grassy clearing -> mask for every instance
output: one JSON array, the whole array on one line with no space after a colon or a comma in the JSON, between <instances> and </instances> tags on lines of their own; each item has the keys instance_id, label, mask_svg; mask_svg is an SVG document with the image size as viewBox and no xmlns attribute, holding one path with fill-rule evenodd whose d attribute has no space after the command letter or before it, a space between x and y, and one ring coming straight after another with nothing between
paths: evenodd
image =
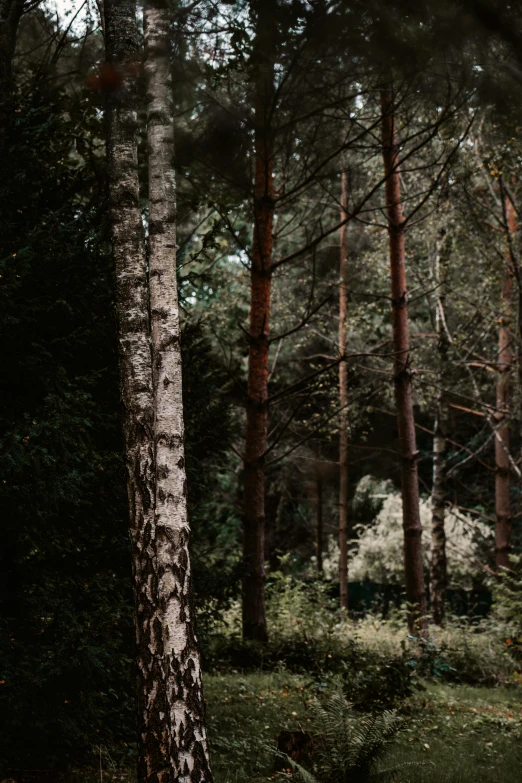
<instances>
[{"instance_id":1,"label":"grassy clearing","mask_svg":"<svg viewBox=\"0 0 522 783\"><path fill-rule=\"evenodd\" d=\"M522 690L520 686L491 688L429 683L403 705L406 725L389 760L390 765L397 762L423 761L427 766L403 772L397 778L397 783L514 783L522 777ZM294 730L307 729L310 725L309 702L315 697L325 694L335 685L282 671L274 673L224 674L205 677L213 769L216 783L266 783L290 779L290 775L274 770L274 757L270 751L282 729ZM110 755L102 748L102 778L107 782L134 783L133 769L120 769L111 763ZM75 783L93 783L100 780L99 757L90 770L79 771L74 777Z\"/></svg>"},{"instance_id":2,"label":"grassy clearing","mask_svg":"<svg viewBox=\"0 0 522 783\"><path fill-rule=\"evenodd\" d=\"M489 689L466 686L445 686L431 684L404 705L406 727L389 762L421 761L430 763L424 768L416 768L408 775L402 772L398 781L421 783L478 783L501 783L519 780L522 767L522 707L520 690L516 688ZM323 691L322 683L311 683L306 677L278 673L274 674L230 675L207 678L206 684L214 770L216 783L261 782L284 779L284 773L275 773L273 759L267 747L274 744L281 729L298 730L309 725L308 701Z\"/></svg>"},{"instance_id":3,"label":"grassy clearing","mask_svg":"<svg viewBox=\"0 0 522 783\"><path fill-rule=\"evenodd\" d=\"M321 600L305 601L303 591L285 587L279 596L270 645L260 651L226 635L213 651L213 674L205 675L208 723L215 783L265 783L292 778L285 772L276 772L273 751L281 730L300 731L312 728L309 704L314 698L326 696L339 686L349 664L350 644L360 652L354 669L374 678L381 695L383 684L375 668L368 668L372 654L384 659L403 655L404 660L417 651L416 687L411 696L398 702L407 723L385 765L423 761L425 766L401 771L395 783L514 783L522 778L522 679L514 658L510 656L502 629L487 624L471 626L454 619L443 632L433 628L430 637L431 651L419 653L419 645L406 634L402 617L384 622L372 615L355 624L326 609ZM110 782L134 783L134 770L113 761L107 748L96 754L91 770L78 771L72 783ZM432 677L440 668L440 659L446 667L440 680Z\"/></svg>"}]
</instances>

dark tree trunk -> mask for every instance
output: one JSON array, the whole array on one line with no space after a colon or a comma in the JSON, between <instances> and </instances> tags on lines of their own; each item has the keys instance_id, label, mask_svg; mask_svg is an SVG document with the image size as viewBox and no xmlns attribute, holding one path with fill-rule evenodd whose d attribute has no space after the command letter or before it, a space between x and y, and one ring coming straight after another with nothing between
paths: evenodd
<instances>
[{"instance_id":1,"label":"dark tree trunk","mask_svg":"<svg viewBox=\"0 0 522 783\"><path fill-rule=\"evenodd\" d=\"M13 117L14 105L13 106L14 88L12 74L12 63L15 52L18 28L24 5L24 0L0 0L0 160L4 160L8 152L6 148L8 129ZM0 223L5 233L4 219L2 206L0 203ZM4 234L2 242L8 238Z\"/></svg>"},{"instance_id":2,"label":"dark tree trunk","mask_svg":"<svg viewBox=\"0 0 522 783\"><path fill-rule=\"evenodd\" d=\"M510 564L509 558L511 547L512 518L510 492L511 486L510 445L510 397L509 384L513 362L512 309L513 287L513 272L509 248L506 254L506 271L503 279L501 296L502 308L501 324L499 329L497 371L498 375L496 390L496 417L495 460L496 464L495 487L495 501L496 523L495 535L496 551L496 564L497 570L509 568ZM505 207L509 233L512 237L516 230L516 216L510 199L506 198Z\"/></svg>"},{"instance_id":3,"label":"dark tree trunk","mask_svg":"<svg viewBox=\"0 0 522 783\"><path fill-rule=\"evenodd\" d=\"M252 254L246 433L244 473L244 513L243 554L246 571L243 581L242 617L244 639L267 641L265 606L264 532L265 522L265 455L267 444L268 412L268 375L270 303L271 293L274 204L272 114L274 94L274 64L272 54L274 44L275 2L271 0L259 0L255 5L257 17L253 63L255 70L254 226Z\"/></svg>"},{"instance_id":4,"label":"dark tree trunk","mask_svg":"<svg viewBox=\"0 0 522 783\"><path fill-rule=\"evenodd\" d=\"M0 152L3 152L5 138L6 126L9 121L13 107L12 103L13 91L12 66L16 45L18 27L23 12L24 0L0 0Z\"/></svg>"},{"instance_id":5,"label":"dark tree trunk","mask_svg":"<svg viewBox=\"0 0 522 783\"><path fill-rule=\"evenodd\" d=\"M445 594L447 583L447 569L445 523L446 483L446 457L448 425L448 410L445 392L445 372L449 339L444 324L444 276L441 270L441 257L440 248L437 248L434 273L434 282L437 292L436 315L436 324L438 363L438 381L439 389L437 395L433 447L433 468L431 550L430 586L431 612L434 624L443 626L445 610Z\"/></svg>"},{"instance_id":6,"label":"dark tree trunk","mask_svg":"<svg viewBox=\"0 0 522 783\"><path fill-rule=\"evenodd\" d=\"M342 609L348 610L348 555L347 551L348 539L348 383L348 369L346 360L342 359L339 365L339 393L340 409L339 432L339 560L340 604ZM346 353L346 327L348 296L347 290L348 280L348 267L346 237L346 223L341 227L340 236L340 270L339 293L339 353L342 358ZM347 173L343 171L341 180L342 184L341 197L341 220L345 219L347 208Z\"/></svg>"},{"instance_id":7,"label":"dark tree trunk","mask_svg":"<svg viewBox=\"0 0 522 783\"><path fill-rule=\"evenodd\" d=\"M408 621L410 632L419 627L424 630L426 622L426 599L423 574L421 527L420 517L416 437L412 393L412 375L409 352L408 297L405 262L404 218L401 199L400 178L398 166L399 158L394 113L394 101L392 89L381 91L383 134L383 153L386 182L386 202L389 235L394 363L394 381L399 441L402 467L402 491L406 598L409 604Z\"/></svg>"},{"instance_id":8,"label":"dark tree trunk","mask_svg":"<svg viewBox=\"0 0 522 783\"><path fill-rule=\"evenodd\" d=\"M317 476L315 489L316 489L315 497L316 513L316 562L317 572L319 576L323 576L323 484L321 476Z\"/></svg>"},{"instance_id":9,"label":"dark tree trunk","mask_svg":"<svg viewBox=\"0 0 522 783\"><path fill-rule=\"evenodd\" d=\"M434 623L440 626L444 624L445 608L445 594L447 583L447 571L445 519L446 485L445 487L446 462L447 408L442 392L437 397L435 427L433 446L433 468L431 554L430 583L431 612Z\"/></svg>"}]
</instances>

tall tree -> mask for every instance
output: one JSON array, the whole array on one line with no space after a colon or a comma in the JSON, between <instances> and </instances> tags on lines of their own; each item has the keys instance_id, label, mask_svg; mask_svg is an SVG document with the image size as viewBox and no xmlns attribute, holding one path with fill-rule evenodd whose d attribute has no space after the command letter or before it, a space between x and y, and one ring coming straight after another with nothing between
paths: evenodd
<instances>
[{"instance_id":1,"label":"tall tree","mask_svg":"<svg viewBox=\"0 0 522 783\"><path fill-rule=\"evenodd\" d=\"M340 230L340 268L339 291L339 352L341 359L339 366L339 394L340 410L339 433L339 560L340 604L342 609L348 610L348 558L347 547L348 525L348 371L346 359L346 328L348 292L347 225L344 221ZM348 188L348 177L347 172L343 170L341 178L341 209L340 220L345 221L347 212Z\"/></svg>"},{"instance_id":2,"label":"tall tree","mask_svg":"<svg viewBox=\"0 0 522 783\"><path fill-rule=\"evenodd\" d=\"M324 572L323 563L323 537L324 533L323 528L323 478L320 470L317 470L315 478L315 493L316 529L316 564L317 574L320 578Z\"/></svg>"},{"instance_id":3,"label":"tall tree","mask_svg":"<svg viewBox=\"0 0 522 783\"><path fill-rule=\"evenodd\" d=\"M441 251L442 237L438 237L436 245L433 269L433 281L436 293L435 316L435 324L437 339L438 384L436 400L433 453L432 514L431 537L430 591L431 611L433 621L440 626L444 623L445 595L447 580L446 538L445 529L446 479L446 457L448 426L448 410L445 387L445 374L449 342L449 337L445 321L445 271L441 265Z\"/></svg>"},{"instance_id":4,"label":"tall tree","mask_svg":"<svg viewBox=\"0 0 522 783\"><path fill-rule=\"evenodd\" d=\"M273 177L274 153L272 114L275 90L274 81L274 57L276 10L276 0L257 0L253 5L256 15L256 33L253 56L255 87L254 170L254 226L251 271L250 313L247 401L247 417L244 468L244 519L243 552L246 571L243 582L243 600L242 609L243 633L245 638L266 641L264 545L265 511L265 454L267 445L268 423L269 333L272 268L273 229L275 198Z\"/></svg>"},{"instance_id":5,"label":"tall tree","mask_svg":"<svg viewBox=\"0 0 522 783\"><path fill-rule=\"evenodd\" d=\"M510 492L511 485L510 442L510 399L509 384L514 358L512 326L513 271L509 243L509 236L513 237L516 231L516 215L511 199L506 195L505 202L506 230L507 237L506 265L502 283L501 300L502 311L498 339L497 378L496 390L495 485L495 512L496 516L495 537L496 568L501 569L508 568L511 543L512 518Z\"/></svg>"},{"instance_id":6,"label":"tall tree","mask_svg":"<svg viewBox=\"0 0 522 783\"><path fill-rule=\"evenodd\" d=\"M422 549L422 529L420 520L417 452L412 392L412 372L410 364L408 309L408 295L405 259L405 224L402 203L399 164L399 155L393 91L391 87L381 90L382 130L382 144L384 164L390 259L394 369L394 383L401 462L401 482L403 514L405 578L406 596L409 605L408 624L411 631L425 626L426 600L423 576Z\"/></svg>"},{"instance_id":7,"label":"tall tree","mask_svg":"<svg viewBox=\"0 0 522 783\"><path fill-rule=\"evenodd\" d=\"M201 669L192 598L192 584L189 545L190 531L187 508L179 310L176 271L176 195L174 161L174 119L170 51L170 17L168 0L151 0L144 3L145 60L147 116L149 210L149 271L153 392L154 396L155 516L155 557L151 576L158 589L154 614L150 619L152 633L148 647L157 664L148 667L147 700L144 704L146 729L150 737L152 753L143 754L141 776L146 779L207 782L211 779L204 713ZM165 693L157 688L156 677L161 673ZM170 773L158 772L158 757Z\"/></svg>"},{"instance_id":8,"label":"tall tree","mask_svg":"<svg viewBox=\"0 0 522 783\"><path fill-rule=\"evenodd\" d=\"M147 581L147 574L153 572L155 522L154 517L155 480L154 465L152 368L150 354L148 289L142 219L139 204L139 184L137 146L138 124L137 112L138 98L136 76L140 61L140 41L134 0L104 0L107 66L117 75L116 82L121 81L121 88L111 91L107 103L107 167L112 245L116 276L116 305L119 335L120 367L120 386L123 405L123 429L125 442L135 603L135 614L140 706L140 734L145 748L149 742L144 725L148 695L145 691L150 660L148 645L152 631L151 622L155 605L155 596L151 594L152 583Z\"/></svg>"},{"instance_id":9,"label":"tall tree","mask_svg":"<svg viewBox=\"0 0 522 783\"><path fill-rule=\"evenodd\" d=\"M175 187L173 169L173 124L169 53L169 16L166 2L145 5L145 21L150 215L149 280L147 274L142 218L140 213L137 144L137 81L140 41L134 0L105 0L105 26L108 67L114 75L115 89L109 97L107 153L113 252L115 258L117 309L120 337L120 365L131 526L136 622L139 711L139 744L138 777L139 781L211 781L205 729L200 667L192 607L182 421L181 370L175 260Z\"/></svg>"}]
</instances>

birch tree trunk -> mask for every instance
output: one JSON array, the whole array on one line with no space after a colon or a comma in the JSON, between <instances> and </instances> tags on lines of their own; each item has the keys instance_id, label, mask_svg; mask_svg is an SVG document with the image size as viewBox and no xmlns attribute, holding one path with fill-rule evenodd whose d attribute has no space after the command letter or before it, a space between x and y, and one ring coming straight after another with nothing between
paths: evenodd
<instances>
[{"instance_id":1,"label":"birch tree trunk","mask_svg":"<svg viewBox=\"0 0 522 783\"><path fill-rule=\"evenodd\" d=\"M148 736L147 711L150 699L161 698L165 704L165 692L161 667L149 649L156 608L156 596L152 580L155 569L155 483L152 366L151 362L148 287L143 227L139 203L139 189L137 143L138 126L137 113L138 98L136 77L140 63L140 38L136 20L135 0L104 0L106 59L121 77L121 87L107 95L107 166L112 246L116 278L116 304L119 333L120 385L123 408L123 427L126 458L134 589L138 680L140 767L139 781L144 781L141 757L150 753L154 738Z\"/></svg>"},{"instance_id":2,"label":"birch tree trunk","mask_svg":"<svg viewBox=\"0 0 522 783\"><path fill-rule=\"evenodd\" d=\"M176 273L171 230L173 183L171 173L162 174L158 169L162 161L171 172L172 149L166 152L161 131L151 130L151 191L166 193L151 199L151 267L150 302L142 219L140 210L137 147L137 80L140 64L140 37L136 21L135 0L104 0L107 60L118 74L122 85L108 96L107 155L112 242L116 273L116 290L120 351L120 370L131 533L137 643L139 748L138 783L210 781L203 713L200 671L190 599L190 573L183 456L179 352L179 325L172 326L172 315L177 303L169 276ZM162 42L156 50L149 20L148 66L158 60L149 79L149 124L152 128L160 120L172 130L169 112L168 52L161 58ZM152 280L159 280L168 302L157 301L159 294ZM152 346L148 304L153 312L154 324ZM166 243L155 243L155 234L167 233ZM162 263L168 267L167 280L161 279ZM165 98L166 117L158 104ZM177 357L165 356L174 349ZM166 22L161 29L165 35L168 27ZM156 72L160 83L156 93ZM170 132L163 128L167 140Z\"/></svg>"},{"instance_id":3,"label":"birch tree trunk","mask_svg":"<svg viewBox=\"0 0 522 783\"><path fill-rule=\"evenodd\" d=\"M392 89L381 90L383 155L386 184L386 202L389 234L394 364L394 381L400 451L402 466L402 490L406 597L409 605L408 625L411 632L418 628L424 629L426 622L426 600L423 573L421 530L420 517L416 437L412 393L412 375L409 352L408 297L405 262L404 218L401 199L398 147L394 113L394 101Z\"/></svg>"},{"instance_id":4,"label":"birch tree trunk","mask_svg":"<svg viewBox=\"0 0 522 783\"><path fill-rule=\"evenodd\" d=\"M495 461L496 465L495 484L495 501L496 523L495 532L496 564L497 570L509 568L510 564L509 558L511 546L512 518L510 493L511 485L511 469L509 457L510 449L510 397L509 384L513 361L512 310L513 286L513 273L509 247L506 253L506 271L503 279L501 297L502 309L501 324L499 329L497 370L498 376L496 388L496 419L497 436L495 440ZM510 199L506 197L505 208L507 220L507 230L513 236L516 230L516 216Z\"/></svg>"},{"instance_id":5,"label":"birch tree trunk","mask_svg":"<svg viewBox=\"0 0 522 783\"><path fill-rule=\"evenodd\" d=\"M149 271L153 392L154 396L154 446L156 473L155 500L155 558L150 576L157 590L157 600L151 620L148 667L143 673L146 696L142 703L143 752L140 761L140 779L165 783L204 783L211 780L205 721L201 669L192 598L184 440L179 311L176 272L176 201L174 159L174 120L169 37L170 20L168 0L145 0L144 11L149 203ZM162 676L162 684L155 683L158 676Z\"/></svg>"},{"instance_id":6,"label":"birch tree trunk","mask_svg":"<svg viewBox=\"0 0 522 783\"><path fill-rule=\"evenodd\" d=\"M348 555L347 548L348 526L348 380L348 367L344 358L339 365L339 393L340 409L339 432L339 568L340 594L340 605L342 609L348 610ZM347 225L343 224L340 231L340 270L339 293L339 352L342 357L346 355L346 334L348 267L346 237ZM347 172L343 170L341 180L341 221L345 218L347 210Z\"/></svg>"},{"instance_id":7,"label":"birch tree trunk","mask_svg":"<svg viewBox=\"0 0 522 783\"><path fill-rule=\"evenodd\" d=\"M445 372L449 339L445 328L444 317L444 277L441 271L441 252L438 246L435 259L434 282L437 291L436 312L436 323L438 366L438 386L433 446L433 479L431 503L432 507L430 587L431 613L434 623L443 626L445 611L445 594L447 583L447 569L445 523L446 481L446 459L448 420L448 409L444 390Z\"/></svg>"},{"instance_id":8,"label":"birch tree trunk","mask_svg":"<svg viewBox=\"0 0 522 783\"><path fill-rule=\"evenodd\" d=\"M268 412L268 374L270 302L271 293L274 204L272 114L274 91L274 64L272 54L274 44L275 0L259 0L254 4L257 12L256 37L253 59L255 69L254 210L254 224L252 258L247 401L247 417L244 466L244 512L243 555L246 571L243 581L242 621L244 639L267 641L265 605L264 531L265 525L265 455L267 444Z\"/></svg>"}]
</instances>

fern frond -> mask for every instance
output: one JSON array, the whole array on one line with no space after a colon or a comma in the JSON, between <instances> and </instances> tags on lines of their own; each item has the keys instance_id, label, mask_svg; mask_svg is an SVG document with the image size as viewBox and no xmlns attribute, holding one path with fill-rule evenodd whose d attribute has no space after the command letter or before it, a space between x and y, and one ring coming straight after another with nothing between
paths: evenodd
<instances>
[{"instance_id":1,"label":"fern frond","mask_svg":"<svg viewBox=\"0 0 522 783\"><path fill-rule=\"evenodd\" d=\"M315 726L321 739L315 749L317 777L285 754L277 753L299 776L304 783L339 783L354 780L364 783L375 781L391 781L396 772L406 766L422 766L422 764L401 764L389 769L376 771L377 764L387 753L396 735L404 727L404 720L394 711L387 711L375 716L359 717L355 715L352 704L347 703L342 693L337 693L325 702L314 701L312 705Z\"/></svg>"},{"instance_id":2,"label":"fern frond","mask_svg":"<svg viewBox=\"0 0 522 783\"><path fill-rule=\"evenodd\" d=\"M303 783L319 783L312 773L311 773L294 760L284 754L279 754L287 761L293 772L296 772L300 777Z\"/></svg>"}]
</instances>

